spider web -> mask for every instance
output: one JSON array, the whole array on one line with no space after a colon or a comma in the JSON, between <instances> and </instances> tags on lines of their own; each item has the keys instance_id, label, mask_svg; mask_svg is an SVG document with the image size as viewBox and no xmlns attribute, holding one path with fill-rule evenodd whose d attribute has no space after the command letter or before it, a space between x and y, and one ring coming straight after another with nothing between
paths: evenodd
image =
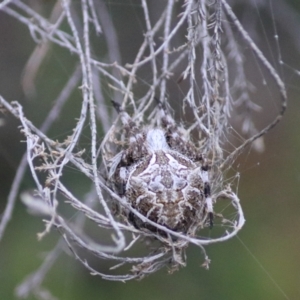
<instances>
[{"instance_id":1,"label":"spider web","mask_svg":"<svg viewBox=\"0 0 300 300\"><path fill-rule=\"evenodd\" d=\"M286 106L286 94L284 85L276 71L240 23L232 10L234 3L223 0L213 1L196 1L148 3L144 1L136 1L137 8L136 12L143 23L129 34L135 40L128 61L123 61L121 36L114 24L113 14L103 1L82 0L74 3L66 0L58 1L51 7L51 12L44 13L38 5L29 5L24 1L2 1L0 9L26 26L37 45L26 65L22 85L27 96L32 98L36 91L35 81L51 47L59 47L74 57L73 72L62 88L42 126L38 128L26 116L20 103L16 101L10 103L1 96L1 105L13 115L20 120L27 147L27 151L18 169L0 228L1 237L10 218L27 163L37 188L34 193L24 192L21 198L31 211L47 217L45 231L39 234L40 239L55 226L74 255L90 272L106 279L123 281L143 277L167 265L171 271L185 265L185 250L190 243L200 247L204 256L204 266L208 268L209 262L204 246L218 242L223 242L236 235L244 224L244 217L238 196L234 191L236 183L225 177L236 158L246 147L254 142L258 149L262 147L262 136L280 121ZM119 117L112 107L110 99L120 104L140 126L157 123L157 98L166 105L186 134L192 137L194 143L211 159L213 171L211 179L216 216L215 227L212 231L204 230L197 236L189 236L171 231L156 224L152 224L167 233L167 239L139 230L115 217L110 198L126 205L107 185L99 170L103 163L102 154L120 127ZM256 125L253 116L261 109L253 98L255 87L248 79L245 46L259 67L261 77L273 82L278 95L273 117L265 124ZM74 115L77 119L69 136L65 135L57 140L46 133L63 112L64 107L80 86L80 108ZM43 279L65 244L59 242L58 246L49 254L41 268L18 287L17 294L21 297L40 293ZM77 169L78 182L84 180L90 182L90 189L85 197L74 191L65 178L69 167ZM94 269L85 258L85 251L101 259L111 261L113 272L106 274ZM84 232L86 219L97 225L108 241L95 242ZM151 239L154 250L144 250L145 255L137 257L127 255L136 244L146 244ZM58 208L67 205L82 213L73 223ZM137 216L151 224L151 221L134 211ZM123 275L116 275L117 266L124 271ZM100 44L108 50L104 55L99 49ZM85 145L86 138L90 145ZM130 265L126 270L123 265Z\"/></svg>"}]
</instances>

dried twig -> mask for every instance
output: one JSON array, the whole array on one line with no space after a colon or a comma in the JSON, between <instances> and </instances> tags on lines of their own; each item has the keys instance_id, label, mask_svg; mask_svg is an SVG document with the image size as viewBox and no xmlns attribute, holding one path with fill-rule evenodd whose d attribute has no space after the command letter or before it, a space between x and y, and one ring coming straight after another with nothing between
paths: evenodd
<instances>
[{"instance_id":1,"label":"dried twig","mask_svg":"<svg viewBox=\"0 0 300 300\"><path fill-rule=\"evenodd\" d=\"M245 223L242 207L233 187L224 184L225 171L230 167L235 159L246 147L265 134L281 120L286 107L286 94L285 87L275 69L268 61L238 20L227 1L186 0L183 5L174 0L169 0L152 20L148 1L141 0L141 7L144 15L146 32L136 31L133 35L143 35L143 40L131 63L123 65L121 59L121 47L110 15L103 1L81 0L80 10L70 1L65 0L57 1L52 16L47 20L24 1L16 0L0 3L0 9L28 27L30 34L37 44L39 63L33 65L33 60L29 59L24 77L28 82L24 86L28 95L32 94L34 81L49 47L53 44L66 49L77 58L75 70L61 92L40 130L25 117L21 104L17 102L10 103L1 96L0 104L20 121L27 145L27 152L19 167L0 226L0 239L10 219L27 161L37 190L35 195L27 197L25 201L30 210L47 217L46 229L40 236L48 233L53 225L57 227L74 256L94 275L99 275L105 279L124 281L145 276L167 266L173 271L185 264L185 250L190 243L200 248L204 257L204 266L208 268L209 262L204 246L218 242L223 242L235 236ZM114 178L123 163L129 173L136 166L132 163L124 163L124 153L135 152L128 145L138 134L129 132L134 129L145 135L149 129L163 127L167 119L169 127L185 141L188 149L197 149L197 157L203 154L200 165L204 184L210 182L211 194L203 187L197 189L205 195L206 201L203 207L203 217L199 223L191 225L191 231L174 230L151 218L151 210L146 214L138 210L123 194L116 191ZM273 121L262 129L257 129L251 117L251 112L258 111L258 105L252 100L252 86L248 81L240 46L236 39L236 32L252 50L260 63L269 73L275 82L281 97L281 109ZM77 86L80 86L81 108L71 136L65 136L59 141L54 140L46 134ZM107 236L109 243L92 241L84 230L84 222L70 223L57 212L57 206L62 205L62 201L96 224ZM47 258L40 269L22 284L16 292L20 296L42 293L41 284L62 248L60 242L56 249ZM64 185L65 171L69 165L90 181L91 193L97 200L98 207L82 201L80 195L74 195L72 187ZM243 142L228 153L224 149L229 139L229 123L238 123L243 119L243 130L236 129L239 134L245 134ZM95 270L85 258L79 248L99 258L115 263L108 272ZM143 257L130 257L130 249L146 239L157 245ZM202 236L206 229L208 212L212 214L214 205L215 227L220 227L222 234L214 237ZM167 97L169 84L179 77L184 86L182 94L173 100ZM109 53L105 56L97 57L93 38L100 38ZM218 206L227 200L232 209L229 217L218 211ZM90 145L82 147L81 140L85 126L89 125ZM175 122L169 114L173 104L181 108L176 112L181 118ZM114 275L119 266L128 266L127 273ZM113 119L111 99L120 115ZM144 73L149 75L145 84L139 75ZM110 100L104 92L109 88L113 96ZM99 144L99 128L103 130L104 134ZM47 173L47 180L42 179L40 172ZM173 145L172 150L177 151L181 145ZM147 225L137 226L133 219ZM62 23L68 23L68 28L63 27ZM137 92L141 84L144 88ZM174 15L180 9L179 16Z\"/></svg>"}]
</instances>

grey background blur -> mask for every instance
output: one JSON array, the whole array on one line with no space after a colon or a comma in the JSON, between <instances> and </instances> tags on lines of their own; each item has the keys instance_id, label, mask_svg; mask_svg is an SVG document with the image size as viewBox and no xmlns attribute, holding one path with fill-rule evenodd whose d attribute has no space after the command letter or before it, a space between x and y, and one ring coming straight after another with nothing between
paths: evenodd
<instances>
[{"instance_id":1,"label":"grey background blur","mask_svg":"<svg viewBox=\"0 0 300 300\"><path fill-rule=\"evenodd\" d=\"M188 251L188 266L169 276L166 269L140 281L133 281L125 284L117 282L108 282L92 276L77 262L70 256L63 254L47 277L45 284L59 299L128 299L132 300L145 299L218 299L286 299L280 289L291 299L300 299L300 125L300 98L299 93L300 77L284 66L279 72L283 77L287 87L289 97L288 110L282 122L265 137L266 149L261 155L253 151L246 151L239 159L235 168L241 175L239 191L247 222L239 237L225 243L213 245L206 249L212 262L208 272L201 267L203 257L198 249L191 247ZM29 99L24 95L20 83L24 66L35 45L26 27L10 17L0 12L0 94L9 101L16 100L21 102L28 117L37 125L41 124L61 87L61 81L66 81L72 70L72 57L66 52L54 46L51 52L39 73L36 96ZM59 236L55 230L39 243L35 235L44 229L42 219L29 215L23 205L18 202L11 221L0 245L0 299L14 299L14 287L39 266L45 253L53 247ZM25 148L18 128L18 122L9 116L4 115L5 123L0 129L0 211L3 211L14 174ZM107 1L108 6L118 33L124 62L132 60L132 51L140 44L131 33L131 29L140 24L142 16L136 1ZM300 32L296 38L291 32L300 28L300 3L296 0L288 2L293 12L299 12L297 23L292 23L294 27L282 26L283 22L276 22L282 55L284 62L296 69L300 70L300 49L296 47L300 43ZM259 12L254 7L252 13L256 18L257 23L262 22L267 32L262 32L258 29L261 24L251 24L250 33L254 34L268 57L278 56L270 35L274 35L272 20L265 10ZM74 121L68 112L79 107L79 98L65 108L66 114L55 124L51 135L59 137L58 129L66 133ZM23 183L22 189L34 187L29 172ZM75 183L79 192L85 193L84 184ZM40 1L45 11L52 1ZM95 265L101 270L105 263L94 261ZM288 22L290 16L283 10L282 15ZM236 11L244 12L243 4L240 4ZM156 13L154 4L151 12ZM262 119L267 110L260 115Z\"/></svg>"}]
</instances>

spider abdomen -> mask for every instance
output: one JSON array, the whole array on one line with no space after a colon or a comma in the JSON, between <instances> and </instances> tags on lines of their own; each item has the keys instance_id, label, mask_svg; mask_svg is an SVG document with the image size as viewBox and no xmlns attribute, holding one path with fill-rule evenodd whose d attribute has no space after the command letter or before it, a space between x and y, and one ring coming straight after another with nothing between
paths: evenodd
<instances>
[{"instance_id":1,"label":"spider abdomen","mask_svg":"<svg viewBox=\"0 0 300 300\"><path fill-rule=\"evenodd\" d=\"M136 164L129 173L126 185L125 196L130 205L142 214L151 220L170 229L183 232L189 232L191 226L205 220L204 212L205 200L203 191L204 185L201 175L201 169L192 161L183 155L171 150L156 150L141 162ZM141 222L134 222L140 226L150 228L145 224L141 224Z\"/></svg>"}]
</instances>

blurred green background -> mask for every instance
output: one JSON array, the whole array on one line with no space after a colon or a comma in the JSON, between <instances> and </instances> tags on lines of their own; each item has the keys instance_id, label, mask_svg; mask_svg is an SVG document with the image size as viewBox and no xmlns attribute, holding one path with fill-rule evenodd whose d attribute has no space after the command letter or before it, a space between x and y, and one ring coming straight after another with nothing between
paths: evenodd
<instances>
[{"instance_id":1,"label":"blurred green background","mask_svg":"<svg viewBox=\"0 0 300 300\"><path fill-rule=\"evenodd\" d=\"M131 300L146 299L214 299L218 300L237 299L300 299L300 120L300 98L299 94L300 78L287 67L283 67L282 75L287 86L289 98L288 110L282 122L265 137L266 149L261 155L253 151L248 151L240 157L236 165L236 171L240 172L239 196L245 212L246 224L238 237L224 243L207 247L207 252L212 262L208 272L202 268L203 257L199 249L192 247L188 250L188 266L169 276L165 269L140 281L135 281L124 283L105 281L98 277L94 277L70 256L63 254L57 262L45 281L45 285L60 299L126 299ZM7 100L17 100L21 102L28 117L36 126L41 124L62 86L62 81L66 81L72 70L72 58L68 53L54 46L37 79L37 95L29 99L24 94L21 87L22 71L35 45L31 38L27 28L2 12L0 18L0 94ZM41 219L30 215L19 201L0 246L0 299L14 299L14 289L25 277L39 266L44 256L54 245L59 236L55 231L39 243L35 234L43 230L44 225ZM20 136L17 121L6 114L4 126L0 127L0 212L4 209L6 200L15 171L24 151L24 144L20 143ZM107 3L117 30L125 30L119 35L124 63L132 60L132 49L141 42L129 32L142 21L138 1L108 1ZM298 40L276 21L283 61L300 71L299 33ZM74 95L74 101L67 106L65 115L54 126L52 135L59 137L58 128L65 133L74 126L74 111L80 107L80 99ZM272 32L272 18L266 16L268 12L254 9L259 21L263 22L267 31ZM26 189L33 187L33 183L28 172L21 188ZM262 33L258 39L262 48L268 49L268 39ZM297 0L289 2L295 14L300 7ZM44 11L52 1L41 1ZM78 185L78 191L84 193L87 187ZM270 48L268 54L276 56L276 49ZM295 26L300 27L300 15ZM241 3L239 10L244 10ZM98 263L100 269L103 262Z\"/></svg>"}]
</instances>

